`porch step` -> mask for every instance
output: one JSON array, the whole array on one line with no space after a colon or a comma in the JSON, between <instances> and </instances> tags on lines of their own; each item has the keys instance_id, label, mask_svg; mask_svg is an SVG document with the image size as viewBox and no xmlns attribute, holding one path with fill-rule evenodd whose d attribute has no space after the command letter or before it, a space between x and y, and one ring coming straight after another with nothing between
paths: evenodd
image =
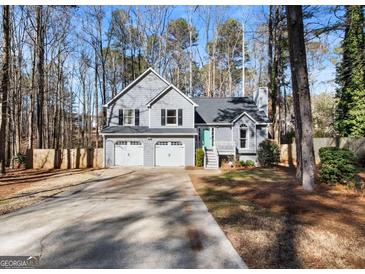
<instances>
[{"instance_id":1,"label":"porch step","mask_svg":"<svg viewBox=\"0 0 365 274\"><path fill-rule=\"evenodd\" d=\"M207 159L210 160L217 160L217 157L213 156L207 156Z\"/></svg>"},{"instance_id":2,"label":"porch step","mask_svg":"<svg viewBox=\"0 0 365 274\"><path fill-rule=\"evenodd\" d=\"M219 166L218 156L215 151L211 150L206 150L206 164L205 169L218 169L219 167Z\"/></svg>"}]
</instances>

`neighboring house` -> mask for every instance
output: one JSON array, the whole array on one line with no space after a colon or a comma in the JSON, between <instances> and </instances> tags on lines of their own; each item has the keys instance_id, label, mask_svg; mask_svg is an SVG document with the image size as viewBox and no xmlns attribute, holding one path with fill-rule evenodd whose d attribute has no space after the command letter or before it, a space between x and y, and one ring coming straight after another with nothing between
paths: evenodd
<instances>
[{"instance_id":1,"label":"neighboring house","mask_svg":"<svg viewBox=\"0 0 365 274\"><path fill-rule=\"evenodd\" d=\"M218 167L218 160L220 155L239 155L240 159L251 159L256 160L257 145L267 137L267 89L260 89L254 96L254 100L248 97L222 98L190 98L173 85L168 82L150 67L140 76L107 103L107 126L102 130L104 149L104 166L138 165L143 166L195 166L195 147L203 147L206 152L205 166L214 168Z\"/></svg>"}]
</instances>

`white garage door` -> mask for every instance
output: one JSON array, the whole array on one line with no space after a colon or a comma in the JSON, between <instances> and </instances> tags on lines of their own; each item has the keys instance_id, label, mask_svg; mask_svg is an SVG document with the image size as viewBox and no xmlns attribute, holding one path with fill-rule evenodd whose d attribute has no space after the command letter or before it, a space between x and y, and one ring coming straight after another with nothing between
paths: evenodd
<instances>
[{"instance_id":1,"label":"white garage door","mask_svg":"<svg viewBox=\"0 0 365 274\"><path fill-rule=\"evenodd\" d=\"M143 146L141 142L139 141L118 141L115 145L115 165L118 166L134 166L143 165Z\"/></svg>"},{"instance_id":2,"label":"white garage door","mask_svg":"<svg viewBox=\"0 0 365 274\"><path fill-rule=\"evenodd\" d=\"M156 166L184 166L185 160L185 149L183 143L179 141L160 141L156 143L155 150Z\"/></svg>"}]
</instances>

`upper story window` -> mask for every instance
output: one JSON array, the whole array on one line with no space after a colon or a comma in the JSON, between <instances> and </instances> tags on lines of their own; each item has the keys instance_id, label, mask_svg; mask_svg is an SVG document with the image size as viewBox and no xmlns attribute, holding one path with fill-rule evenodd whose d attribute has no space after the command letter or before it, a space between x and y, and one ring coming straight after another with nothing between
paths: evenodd
<instances>
[{"instance_id":1,"label":"upper story window","mask_svg":"<svg viewBox=\"0 0 365 274\"><path fill-rule=\"evenodd\" d=\"M183 110L181 109L161 109L161 125L164 126L182 126L183 124Z\"/></svg>"},{"instance_id":2,"label":"upper story window","mask_svg":"<svg viewBox=\"0 0 365 274\"><path fill-rule=\"evenodd\" d=\"M176 109L167 109L166 112L166 125L177 125L177 119L176 115L177 117Z\"/></svg>"},{"instance_id":3,"label":"upper story window","mask_svg":"<svg viewBox=\"0 0 365 274\"><path fill-rule=\"evenodd\" d=\"M133 126L134 124L134 109L124 109L123 112L123 124L126 126Z\"/></svg>"},{"instance_id":4,"label":"upper story window","mask_svg":"<svg viewBox=\"0 0 365 274\"><path fill-rule=\"evenodd\" d=\"M129 126L138 126L139 124L139 109L119 109L119 120L118 124L120 125Z\"/></svg>"},{"instance_id":5,"label":"upper story window","mask_svg":"<svg viewBox=\"0 0 365 274\"><path fill-rule=\"evenodd\" d=\"M247 133L248 135L248 130L246 125L242 125L240 128L240 148L247 148L248 146L248 140Z\"/></svg>"}]
</instances>

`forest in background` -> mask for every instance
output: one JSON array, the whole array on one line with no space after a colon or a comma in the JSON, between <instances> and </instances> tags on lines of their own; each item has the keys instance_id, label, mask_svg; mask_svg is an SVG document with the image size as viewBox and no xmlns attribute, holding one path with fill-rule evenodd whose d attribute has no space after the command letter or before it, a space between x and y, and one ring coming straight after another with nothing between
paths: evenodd
<instances>
[{"instance_id":1,"label":"forest in background","mask_svg":"<svg viewBox=\"0 0 365 274\"><path fill-rule=\"evenodd\" d=\"M11 6L7 18L3 7L3 22L1 30L1 67L9 69L9 83L5 108L2 104L7 126L2 131L1 141L4 145L7 165L19 154L34 148L55 148L96 147L101 146L99 132L105 122L106 113L102 106L150 66L188 95L215 97L249 95L257 88L268 86L270 93L269 115L274 124L270 136L280 141L294 132L294 108L290 70L287 16L284 6L254 7L245 13L246 6L238 7L243 16L232 16L232 9L227 6L79 6ZM312 92L313 130L315 136L364 136L364 103L361 95L364 91L364 35L363 6L303 6L304 35L309 84L311 90L320 84L328 84L328 90ZM322 75L330 65L337 67L337 74L325 80ZM357 106L353 106L357 95ZM353 96L354 87L358 92Z\"/></svg>"}]
</instances>

